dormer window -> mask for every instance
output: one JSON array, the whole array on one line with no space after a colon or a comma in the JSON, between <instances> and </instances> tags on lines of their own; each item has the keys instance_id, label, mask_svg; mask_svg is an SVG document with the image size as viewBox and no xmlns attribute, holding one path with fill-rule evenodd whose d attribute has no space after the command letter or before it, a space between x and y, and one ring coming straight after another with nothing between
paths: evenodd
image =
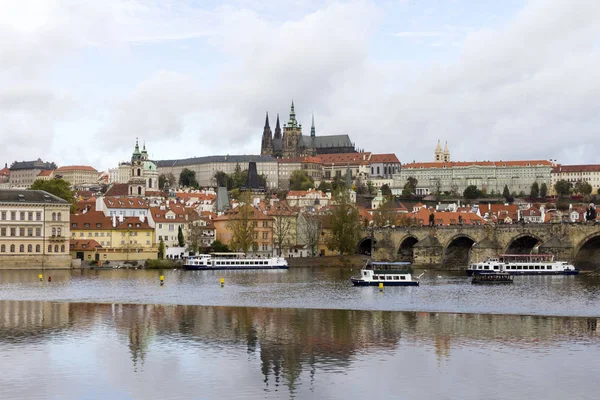
<instances>
[{"instance_id":1,"label":"dormer window","mask_svg":"<svg viewBox=\"0 0 600 400\"><path fill-rule=\"evenodd\" d=\"M101 223L97 223L96 226L98 228L99 228L103 225Z\"/></svg>"},{"instance_id":2,"label":"dormer window","mask_svg":"<svg viewBox=\"0 0 600 400\"><path fill-rule=\"evenodd\" d=\"M131 222L130 224L129 222L128 227L131 228L132 226Z\"/></svg>"},{"instance_id":3,"label":"dormer window","mask_svg":"<svg viewBox=\"0 0 600 400\"><path fill-rule=\"evenodd\" d=\"M89 223L85 223L84 226L85 228L89 228L90 226L90 224Z\"/></svg>"}]
</instances>

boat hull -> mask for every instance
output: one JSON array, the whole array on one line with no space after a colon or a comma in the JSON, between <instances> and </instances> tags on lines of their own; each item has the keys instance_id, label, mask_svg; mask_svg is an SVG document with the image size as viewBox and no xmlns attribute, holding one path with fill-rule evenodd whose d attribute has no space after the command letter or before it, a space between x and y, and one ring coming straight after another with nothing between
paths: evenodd
<instances>
[{"instance_id":1,"label":"boat hull","mask_svg":"<svg viewBox=\"0 0 600 400\"><path fill-rule=\"evenodd\" d=\"M290 267L286 265L282 266L214 266L192 265L184 265L184 270L263 270L265 269L270 270L274 269L279 270L286 270Z\"/></svg>"},{"instance_id":2,"label":"boat hull","mask_svg":"<svg viewBox=\"0 0 600 400\"><path fill-rule=\"evenodd\" d=\"M517 271L507 270L505 271L511 275L577 275L580 271L576 269L577 270L559 271L535 271L537 270L529 271ZM467 270L467 275L472 276L475 271L472 270ZM493 273L493 271L488 272L482 271L476 271L478 273Z\"/></svg>"},{"instance_id":3,"label":"boat hull","mask_svg":"<svg viewBox=\"0 0 600 400\"><path fill-rule=\"evenodd\" d=\"M417 281L366 281L359 279L351 278L352 283L356 286L379 286L380 283L383 283L384 286L419 286L419 282Z\"/></svg>"}]
</instances>

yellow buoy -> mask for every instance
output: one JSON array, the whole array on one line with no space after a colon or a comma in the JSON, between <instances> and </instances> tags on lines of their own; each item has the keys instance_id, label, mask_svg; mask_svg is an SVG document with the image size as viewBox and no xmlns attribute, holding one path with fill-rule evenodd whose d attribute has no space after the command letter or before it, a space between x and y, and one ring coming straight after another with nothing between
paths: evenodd
<instances>
[{"instance_id":1,"label":"yellow buoy","mask_svg":"<svg viewBox=\"0 0 600 400\"><path fill-rule=\"evenodd\" d=\"M41 282L43 279L43 275L41 274L39 274L38 277Z\"/></svg>"},{"instance_id":2,"label":"yellow buoy","mask_svg":"<svg viewBox=\"0 0 600 400\"><path fill-rule=\"evenodd\" d=\"M384 286L383 282L380 282L379 285L379 289L382 290L383 290Z\"/></svg>"},{"instance_id":3,"label":"yellow buoy","mask_svg":"<svg viewBox=\"0 0 600 400\"><path fill-rule=\"evenodd\" d=\"M220 278L220 285L223 286L224 286L225 280L225 278Z\"/></svg>"},{"instance_id":4,"label":"yellow buoy","mask_svg":"<svg viewBox=\"0 0 600 400\"><path fill-rule=\"evenodd\" d=\"M163 286L164 284L164 276L162 275L159 277L160 281L160 285Z\"/></svg>"}]
</instances>

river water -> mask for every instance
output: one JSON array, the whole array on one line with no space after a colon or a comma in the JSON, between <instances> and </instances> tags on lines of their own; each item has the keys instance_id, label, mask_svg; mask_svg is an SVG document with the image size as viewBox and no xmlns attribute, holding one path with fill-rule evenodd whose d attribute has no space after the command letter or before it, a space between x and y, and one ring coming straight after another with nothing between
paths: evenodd
<instances>
[{"instance_id":1,"label":"river water","mask_svg":"<svg viewBox=\"0 0 600 400\"><path fill-rule=\"evenodd\" d=\"M597 325L600 319L600 279L583 276L516 277L513 286L472 286L464 275L440 272L426 273L419 287L354 288L347 279L353 272L338 268L306 269L283 271L164 271L165 286L159 286L159 271L135 270L95 271L45 271L42 283L36 271L0 271L0 399L259 399L284 398L309 399L419 398L428 399L596 399L600 390L596 379L600 356L600 336ZM224 276L225 286L218 282Z\"/></svg>"}]
</instances>

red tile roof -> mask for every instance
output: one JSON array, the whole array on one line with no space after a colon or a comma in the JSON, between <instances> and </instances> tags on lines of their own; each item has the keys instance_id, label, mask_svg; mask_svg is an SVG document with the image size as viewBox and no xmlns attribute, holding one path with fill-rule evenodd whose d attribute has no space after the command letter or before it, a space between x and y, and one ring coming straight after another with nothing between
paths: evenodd
<instances>
[{"instance_id":1,"label":"red tile roof","mask_svg":"<svg viewBox=\"0 0 600 400\"><path fill-rule=\"evenodd\" d=\"M143 223L138 217L127 217L123 219L123 222L119 222L117 218L117 225L115 229L120 230L129 230L142 229L146 230L149 229L153 229L148 224L146 218Z\"/></svg>"},{"instance_id":2,"label":"red tile roof","mask_svg":"<svg viewBox=\"0 0 600 400\"><path fill-rule=\"evenodd\" d=\"M560 165L560 164L553 168L552 173L559 173L580 172L600 172L600 164L575 165Z\"/></svg>"},{"instance_id":3,"label":"red tile roof","mask_svg":"<svg viewBox=\"0 0 600 400\"><path fill-rule=\"evenodd\" d=\"M113 183L110 187L106 192L105 195L108 196L126 196L129 194L128 191L128 184L126 183Z\"/></svg>"},{"instance_id":4,"label":"red tile roof","mask_svg":"<svg viewBox=\"0 0 600 400\"><path fill-rule=\"evenodd\" d=\"M104 215L104 213L99 211L89 211L85 213L78 213L70 215L71 230L93 229L98 230L109 230L113 228L111 218Z\"/></svg>"},{"instance_id":5,"label":"red tile roof","mask_svg":"<svg viewBox=\"0 0 600 400\"><path fill-rule=\"evenodd\" d=\"M56 169L56 172L63 172L80 171L93 172L98 173L98 171L94 168L90 166L74 165L70 165L72 166L62 166Z\"/></svg>"},{"instance_id":6,"label":"red tile roof","mask_svg":"<svg viewBox=\"0 0 600 400\"><path fill-rule=\"evenodd\" d=\"M235 219L239 219L238 217L239 211L239 207L245 207L243 206L239 206L221 215L214 219L214 221L225 221ZM272 220L273 218L266 215L259 210L253 206L249 206L253 213L249 220Z\"/></svg>"},{"instance_id":7,"label":"red tile roof","mask_svg":"<svg viewBox=\"0 0 600 400\"><path fill-rule=\"evenodd\" d=\"M43 170L37 175L40 176L49 176L55 171L53 170Z\"/></svg>"},{"instance_id":8,"label":"red tile roof","mask_svg":"<svg viewBox=\"0 0 600 400\"><path fill-rule=\"evenodd\" d=\"M107 208L137 209L148 209L149 207L146 201L140 198L136 197L130 197L108 196L104 196L104 202Z\"/></svg>"},{"instance_id":9,"label":"red tile roof","mask_svg":"<svg viewBox=\"0 0 600 400\"><path fill-rule=\"evenodd\" d=\"M400 162L395 154L391 153L387 154L372 154L370 160L371 163L400 163Z\"/></svg>"},{"instance_id":10,"label":"red tile roof","mask_svg":"<svg viewBox=\"0 0 600 400\"><path fill-rule=\"evenodd\" d=\"M91 250L99 248L103 248L102 247L99 243L92 239L71 239L70 242L70 250L73 251L82 251Z\"/></svg>"},{"instance_id":11,"label":"red tile roof","mask_svg":"<svg viewBox=\"0 0 600 400\"><path fill-rule=\"evenodd\" d=\"M365 152L363 153L350 153L328 154L322 154L317 156L318 160L319 158L323 164L368 164L369 162L370 152Z\"/></svg>"}]
</instances>

